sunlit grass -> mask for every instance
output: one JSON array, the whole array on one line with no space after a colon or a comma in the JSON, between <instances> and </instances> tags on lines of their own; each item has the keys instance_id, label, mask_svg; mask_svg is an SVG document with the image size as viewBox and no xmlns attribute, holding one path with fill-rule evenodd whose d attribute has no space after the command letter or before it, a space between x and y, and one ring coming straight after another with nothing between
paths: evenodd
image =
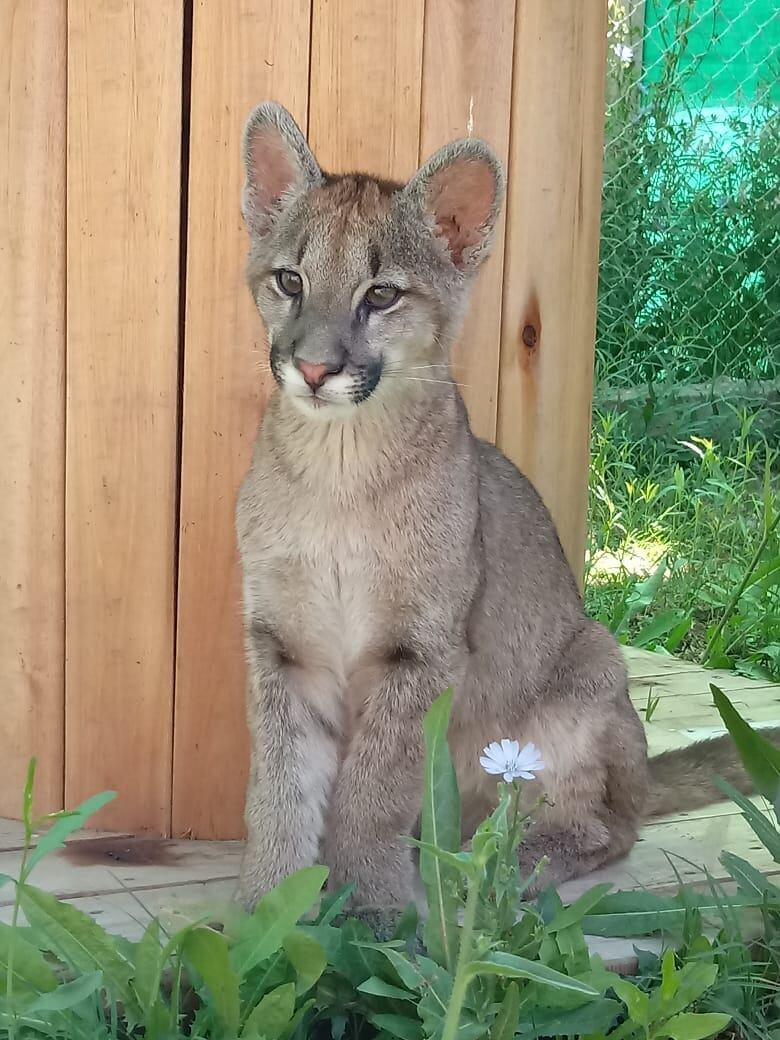
<instances>
[{"instance_id":1,"label":"sunlit grass","mask_svg":"<svg viewBox=\"0 0 780 1040\"><path fill-rule=\"evenodd\" d=\"M744 416L738 436L724 446L705 436L685 436L670 445L629 436L626 420L609 412L595 414L591 466L589 543L586 570L586 600L589 611L613 629L623 641L667 649L714 666L735 667L747 674L780 680L780 547L776 523L780 474L779 452L755 432L751 416ZM735 604L730 601L744 582L745 587Z\"/></svg>"}]
</instances>

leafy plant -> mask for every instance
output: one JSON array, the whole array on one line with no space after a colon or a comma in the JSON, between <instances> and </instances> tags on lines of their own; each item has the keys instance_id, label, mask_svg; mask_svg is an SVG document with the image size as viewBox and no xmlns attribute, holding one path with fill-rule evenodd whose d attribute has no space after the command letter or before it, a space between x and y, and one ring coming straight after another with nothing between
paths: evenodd
<instances>
[{"instance_id":1,"label":"leafy plant","mask_svg":"<svg viewBox=\"0 0 780 1040\"><path fill-rule=\"evenodd\" d=\"M780 1029L780 1008L777 997L780 980L780 888L744 859L724 850L719 859L733 882L729 889L709 878L708 892L698 892L681 885L676 896L660 896L650 893L619 893L603 897L583 923L588 934L636 936L661 932L675 939L676 951L667 950L662 959L646 953L640 955L640 975L635 987L641 995L629 992L624 981L616 989L633 1007L631 1021L648 1018L647 1026L651 1029L651 1010L658 1012L663 1004L664 979L669 979L672 964L704 986L696 1000L697 1011L730 1015L735 1035L758 1040L777 1036ZM766 811L726 783L718 781L726 794L733 798L759 839L776 861L780 863L780 834L777 815L780 790L780 751L743 720L721 689L711 686L714 702L756 789L768 801ZM633 1035L627 1025L625 1035Z\"/></svg>"},{"instance_id":2,"label":"leafy plant","mask_svg":"<svg viewBox=\"0 0 780 1040\"><path fill-rule=\"evenodd\" d=\"M586 578L586 607L623 642L665 653L676 653L712 667L731 668L756 678L780 681L780 538L778 534L778 452L757 433L749 416L743 416L739 437L726 450L698 435L669 447L650 440L636 441L628 428L626 417L596 413L592 444L589 548Z\"/></svg>"},{"instance_id":3,"label":"leafy plant","mask_svg":"<svg viewBox=\"0 0 780 1040\"><path fill-rule=\"evenodd\" d=\"M478 829L468 848L461 848L459 795L446 740L452 697L448 692L433 705L425 721L426 777L421 839L417 842L430 910L420 946L414 909L401 916L393 939L379 943L365 923L344 913L350 890L322 895L326 868L313 866L290 876L262 899L252 915L237 910L218 927L198 919L170 936L154 918L138 943L110 935L86 915L29 884L30 871L112 795L102 795L70 813L54 814L51 827L34 846L38 822L32 812L34 766L30 771L24 797L25 847L19 878L0 880L16 886L17 908L12 926L0 926L0 1037L60 1037L111 1040L134 1037L293 1040L504 1040L548 1037L695 1038L713 1036L743 1011L713 1005L722 988L725 953L699 944L684 957L666 954L657 974L629 982L608 971L588 949L585 934L638 934L659 929L693 935L686 922L714 911L719 901L683 891L674 899L608 891L610 885L597 885L567 907L551 888L532 901L524 898L543 865L530 878L521 876L517 851L533 811L524 809L522 781L499 782L496 809ZM757 872L734 857L728 861L745 895L740 905L775 912L775 891Z\"/></svg>"}]
</instances>

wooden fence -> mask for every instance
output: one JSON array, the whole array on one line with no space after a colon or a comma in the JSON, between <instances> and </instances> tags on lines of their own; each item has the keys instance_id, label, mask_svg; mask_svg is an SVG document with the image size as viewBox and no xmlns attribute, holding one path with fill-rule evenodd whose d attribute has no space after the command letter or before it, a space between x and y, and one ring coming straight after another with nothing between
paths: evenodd
<instances>
[{"instance_id":1,"label":"wooden fence","mask_svg":"<svg viewBox=\"0 0 780 1040\"><path fill-rule=\"evenodd\" d=\"M258 362L264 348L261 325L242 279L247 240L240 221L240 132L249 110L263 97L282 101L299 120L326 170L365 169L401 179L447 139L472 134L488 139L508 164L507 220L479 285L456 361L475 430L498 443L534 480L555 515L567 553L579 570L583 556L598 237L607 0L194 0L3 0L0 4L0 108L4 150L0 162L0 671L0 815L17 815L28 758L38 755L37 810L50 811L109 787L121 796L99 816L105 827L207 837L239 836L247 760L238 582L233 529L234 501L270 385Z\"/></svg>"}]
</instances>

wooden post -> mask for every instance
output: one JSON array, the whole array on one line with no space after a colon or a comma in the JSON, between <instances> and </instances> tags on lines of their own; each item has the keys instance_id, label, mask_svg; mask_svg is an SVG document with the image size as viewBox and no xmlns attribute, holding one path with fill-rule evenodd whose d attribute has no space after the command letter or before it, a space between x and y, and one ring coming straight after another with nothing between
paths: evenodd
<instances>
[{"instance_id":1,"label":"wooden post","mask_svg":"<svg viewBox=\"0 0 780 1040\"><path fill-rule=\"evenodd\" d=\"M554 516L565 551L578 579L582 577L585 543L591 402L594 353L605 83L606 1L524 0L517 7L498 420L498 444L533 481Z\"/></svg>"},{"instance_id":2,"label":"wooden post","mask_svg":"<svg viewBox=\"0 0 780 1040\"><path fill-rule=\"evenodd\" d=\"M420 159L424 160L439 147L458 137L480 136L490 144L504 163L508 161L515 0L426 0ZM467 404L471 426L477 435L494 442L496 429L505 221L502 213L492 253L476 283L465 324L453 357L453 367Z\"/></svg>"},{"instance_id":3,"label":"wooden post","mask_svg":"<svg viewBox=\"0 0 780 1040\"><path fill-rule=\"evenodd\" d=\"M234 511L237 490L248 465L261 410L271 385L262 326L243 278L249 242L239 214L243 176L240 151L242 126L255 104L268 98L280 101L306 126L309 53L310 0L242 0L236 3L200 3L194 7L187 255L181 508L173 800L173 833L203 838L234 838L242 835L248 752L239 572L235 548Z\"/></svg>"},{"instance_id":4,"label":"wooden post","mask_svg":"<svg viewBox=\"0 0 780 1040\"><path fill-rule=\"evenodd\" d=\"M380 5L373 0L314 0L312 27L312 53L310 99L309 142L323 169L336 172L364 171L388 178L407 179L416 169L419 149L424 0L385 0Z\"/></svg>"},{"instance_id":5,"label":"wooden post","mask_svg":"<svg viewBox=\"0 0 780 1040\"><path fill-rule=\"evenodd\" d=\"M24 4L4 3L0 9L0 67L4 70L0 107L3 146L0 165L0 508L0 815L19 815L28 758L38 755L35 809L44 813L62 807L64 676L64 479L65 244L66 0L26 0Z\"/></svg>"},{"instance_id":6,"label":"wooden post","mask_svg":"<svg viewBox=\"0 0 780 1040\"><path fill-rule=\"evenodd\" d=\"M103 788L115 788L121 797L100 814L101 826L169 831L172 752L174 573L176 483L182 36L182 0L156 4L97 4L89 0L68 0L67 313L66 610L66 801L70 805Z\"/></svg>"}]
</instances>

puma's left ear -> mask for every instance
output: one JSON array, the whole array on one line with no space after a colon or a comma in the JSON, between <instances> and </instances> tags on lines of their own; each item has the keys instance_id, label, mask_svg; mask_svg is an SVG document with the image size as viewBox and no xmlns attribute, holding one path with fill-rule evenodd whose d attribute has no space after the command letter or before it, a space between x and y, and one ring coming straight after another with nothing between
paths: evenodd
<instances>
[{"instance_id":1,"label":"puma's left ear","mask_svg":"<svg viewBox=\"0 0 780 1040\"><path fill-rule=\"evenodd\" d=\"M475 270L489 253L494 229L504 196L504 176L500 162L488 145L478 139L464 139L445 146L432 156L406 186L403 193L414 199L433 226L434 231L445 243L453 264L463 272Z\"/></svg>"}]
</instances>

